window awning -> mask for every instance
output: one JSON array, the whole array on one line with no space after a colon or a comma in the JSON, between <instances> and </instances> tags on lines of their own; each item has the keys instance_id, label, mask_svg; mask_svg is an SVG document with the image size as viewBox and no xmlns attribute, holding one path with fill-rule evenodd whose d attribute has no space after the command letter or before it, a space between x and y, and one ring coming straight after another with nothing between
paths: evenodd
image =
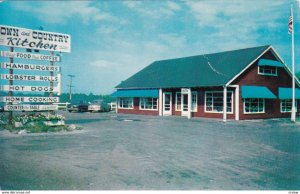
<instances>
[{"instance_id":1,"label":"window awning","mask_svg":"<svg viewBox=\"0 0 300 194\"><path fill-rule=\"evenodd\" d=\"M242 91L242 98L255 98L272 99L276 99L276 97L267 87L263 86L243 86L241 87Z\"/></svg>"},{"instance_id":2,"label":"window awning","mask_svg":"<svg viewBox=\"0 0 300 194\"><path fill-rule=\"evenodd\" d=\"M292 99L292 88L279 88L279 99ZM295 97L296 99L300 99L300 90L296 88L295 89Z\"/></svg>"},{"instance_id":3,"label":"window awning","mask_svg":"<svg viewBox=\"0 0 300 194\"><path fill-rule=\"evenodd\" d=\"M158 97L158 93L159 93L157 89L151 89L147 90L118 90L111 95L114 97L151 97L156 98Z\"/></svg>"},{"instance_id":4,"label":"window awning","mask_svg":"<svg viewBox=\"0 0 300 194\"><path fill-rule=\"evenodd\" d=\"M258 62L258 66L267 66L280 67L284 67L284 64L278 61L266 59L260 59Z\"/></svg>"}]
</instances>

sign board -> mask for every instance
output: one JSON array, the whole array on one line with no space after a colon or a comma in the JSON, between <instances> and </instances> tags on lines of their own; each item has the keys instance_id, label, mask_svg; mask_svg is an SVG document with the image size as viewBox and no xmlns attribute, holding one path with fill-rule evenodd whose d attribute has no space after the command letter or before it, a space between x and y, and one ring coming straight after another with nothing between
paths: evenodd
<instances>
[{"instance_id":1,"label":"sign board","mask_svg":"<svg viewBox=\"0 0 300 194\"><path fill-rule=\"evenodd\" d=\"M39 111L58 110L58 106L56 105L34 105L24 104L22 105L5 105L4 108L5 111Z\"/></svg>"},{"instance_id":2,"label":"sign board","mask_svg":"<svg viewBox=\"0 0 300 194\"><path fill-rule=\"evenodd\" d=\"M182 88L181 91L181 93L186 94L188 94L190 89L186 88Z\"/></svg>"},{"instance_id":3,"label":"sign board","mask_svg":"<svg viewBox=\"0 0 300 194\"><path fill-rule=\"evenodd\" d=\"M19 96L21 97L15 96L7 96L5 97L0 97L0 101L8 103L8 102L15 103L31 102L46 103L58 103L59 101L59 97L27 97Z\"/></svg>"},{"instance_id":4,"label":"sign board","mask_svg":"<svg viewBox=\"0 0 300 194\"><path fill-rule=\"evenodd\" d=\"M0 64L0 68L4 69L8 69L25 70L42 71L51 71L60 72L60 68L59 66L55 66L39 65L29 64L15 63L3 62L1 63Z\"/></svg>"},{"instance_id":5,"label":"sign board","mask_svg":"<svg viewBox=\"0 0 300 194\"><path fill-rule=\"evenodd\" d=\"M59 92L59 88L57 87L52 87L52 88L48 86L31 86L15 85L2 85L1 87L0 85L0 90L5 91L16 91L33 92Z\"/></svg>"},{"instance_id":6,"label":"sign board","mask_svg":"<svg viewBox=\"0 0 300 194\"><path fill-rule=\"evenodd\" d=\"M45 55L41 54L25 53L17 52L1 51L0 54L1 57L16 58L26 59L33 60L51 61L58 62L60 61L60 57L58 56Z\"/></svg>"},{"instance_id":7,"label":"sign board","mask_svg":"<svg viewBox=\"0 0 300 194\"><path fill-rule=\"evenodd\" d=\"M66 52L71 52L71 36L67 34L56 33L44 31L34 30L16 27L0 25L0 45L11 47L16 47L30 49L45 50L49 51Z\"/></svg>"},{"instance_id":8,"label":"sign board","mask_svg":"<svg viewBox=\"0 0 300 194\"><path fill-rule=\"evenodd\" d=\"M34 75L30 75L14 74L0 74L0 79L7 80L12 80L29 81L41 81L52 82L56 82L58 81L58 77L56 76L46 76Z\"/></svg>"}]
</instances>

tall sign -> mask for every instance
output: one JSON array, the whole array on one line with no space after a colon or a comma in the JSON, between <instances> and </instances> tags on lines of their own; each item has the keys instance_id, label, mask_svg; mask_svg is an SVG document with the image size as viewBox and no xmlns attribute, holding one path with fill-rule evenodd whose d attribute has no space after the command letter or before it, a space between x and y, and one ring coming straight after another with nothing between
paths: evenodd
<instances>
[{"instance_id":1,"label":"tall sign","mask_svg":"<svg viewBox=\"0 0 300 194\"><path fill-rule=\"evenodd\" d=\"M11 47L15 47L29 49L41 50L61 52L66 52L71 53L71 35L50 32L35 30L28 29L16 27L0 25L0 34L1 36L0 41L0 45Z\"/></svg>"},{"instance_id":2,"label":"tall sign","mask_svg":"<svg viewBox=\"0 0 300 194\"><path fill-rule=\"evenodd\" d=\"M60 56L57 56L55 52L71 52L71 35L58 33L15 27L0 25L0 45L9 47L9 51L0 51L0 57L9 58L9 61L0 63L0 68L4 70L0 75L0 79L9 84L0 85L0 91L8 92L8 95L0 97L0 102L6 103L4 110L9 112L9 123L11 123L12 115L12 111L44 111L57 110L57 105L53 105L52 103L58 103L61 92L61 80L60 67L54 65L54 62L61 62ZM12 92L16 92L37 93L49 93L49 97L25 96L14 96ZM20 48L28 51L28 49L36 51L49 51L51 55L32 53L34 52L19 52ZM31 64L26 61L36 60L40 61L39 64ZM22 63L15 63L13 59L17 58ZM37 82L48 83L48 85L40 86L43 84L36 84ZM48 75L43 74L40 72L47 72L51 73ZM14 52L14 48L19 48L18 52ZM19 84L24 81L27 83L25 84ZM42 62L48 62L48 64L42 64ZM18 82L18 84L14 84L14 80ZM20 72L14 73L15 70ZM53 96L55 93L57 97Z\"/></svg>"}]
</instances>

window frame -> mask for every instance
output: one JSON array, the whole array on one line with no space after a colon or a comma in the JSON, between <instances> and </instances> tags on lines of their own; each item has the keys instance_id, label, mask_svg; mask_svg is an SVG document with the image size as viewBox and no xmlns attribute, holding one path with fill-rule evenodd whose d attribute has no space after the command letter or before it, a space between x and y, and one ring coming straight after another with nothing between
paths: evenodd
<instances>
[{"instance_id":1,"label":"window frame","mask_svg":"<svg viewBox=\"0 0 300 194\"><path fill-rule=\"evenodd\" d=\"M199 92L195 91L190 92L192 93L192 97L191 108L191 112L197 112L198 110L198 93ZM193 110L193 95L197 96L195 98L195 107Z\"/></svg>"},{"instance_id":2,"label":"window frame","mask_svg":"<svg viewBox=\"0 0 300 194\"><path fill-rule=\"evenodd\" d=\"M158 98L149 97L140 97L139 100L139 110L143 110L156 111L158 110ZM150 99L151 98L152 100L152 108L142 108L142 99ZM153 108L154 102L156 102L156 109ZM152 99L157 99L155 101Z\"/></svg>"},{"instance_id":3,"label":"window frame","mask_svg":"<svg viewBox=\"0 0 300 194\"><path fill-rule=\"evenodd\" d=\"M118 98L118 109L134 109L134 101L133 97L122 97ZM126 98L131 99L131 101L132 107L126 107L128 108L124 107L121 107L121 99L122 101Z\"/></svg>"},{"instance_id":4,"label":"window frame","mask_svg":"<svg viewBox=\"0 0 300 194\"><path fill-rule=\"evenodd\" d=\"M218 111L214 111L213 108L214 107L213 104L213 99L212 102L212 111L207 111L207 93L222 93L222 98L224 98L224 92L222 91L205 91L204 104L204 112L207 113L216 113L223 114L224 110L224 108L221 109L223 110L219 112ZM228 99L229 96L228 93L231 93L231 110L230 112L226 111L227 114L234 114L233 107L234 109L233 104L233 100L234 102L233 95L233 91L227 91L227 98ZM227 104L228 104L228 100L227 100ZM214 98L213 96L212 98ZM224 103L223 106L224 107ZM227 107L228 109L228 106Z\"/></svg>"},{"instance_id":5,"label":"window frame","mask_svg":"<svg viewBox=\"0 0 300 194\"><path fill-rule=\"evenodd\" d=\"M274 74L270 73L260 72L260 70L266 67L272 67L274 66L258 66L258 73L259 75L274 76L278 76L278 67L274 67L275 68L275 72L277 73Z\"/></svg>"},{"instance_id":6,"label":"window frame","mask_svg":"<svg viewBox=\"0 0 300 194\"><path fill-rule=\"evenodd\" d=\"M247 98L243 99L243 113L246 114L265 114L266 113L265 110L265 106L266 108L265 103L265 99L263 98ZM250 100L248 99L262 99L263 101L263 111L261 112L248 112L244 111L246 110L245 103L246 105L246 100Z\"/></svg>"},{"instance_id":7,"label":"window frame","mask_svg":"<svg viewBox=\"0 0 300 194\"><path fill-rule=\"evenodd\" d=\"M182 111L181 104L182 106L182 93L180 92L176 92L175 95L175 111ZM180 103L181 101L180 105L180 109L178 109L178 100L177 95L180 94Z\"/></svg>"},{"instance_id":8,"label":"window frame","mask_svg":"<svg viewBox=\"0 0 300 194\"><path fill-rule=\"evenodd\" d=\"M283 113L291 113L292 111L292 99L283 99L281 100L280 101L280 112ZM291 101L291 110L289 111L283 111L282 109L282 105L283 101L286 101L289 100ZM297 101L295 101L295 108L297 112Z\"/></svg>"}]
</instances>

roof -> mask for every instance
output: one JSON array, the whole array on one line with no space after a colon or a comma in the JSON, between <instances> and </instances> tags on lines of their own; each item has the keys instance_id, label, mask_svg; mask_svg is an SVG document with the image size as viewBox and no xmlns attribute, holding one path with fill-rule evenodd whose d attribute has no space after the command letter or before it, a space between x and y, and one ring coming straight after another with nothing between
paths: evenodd
<instances>
[{"instance_id":1,"label":"roof","mask_svg":"<svg viewBox=\"0 0 300 194\"><path fill-rule=\"evenodd\" d=\"M267 87L263 86L243 86L241 87L242 93L242 98L255 98L272 99L276 99L276 97Z\"/></svg>"},{"instance_id":2,"label":"roof","mask_svg":"<svg viewBox=\"0 0 300 194\"><path fill-rule=\"evenodd\" d=\"M157 98L158 96L159 91L156 89L152 89L148 90L119 90L113 93L112 96L115 97L150 97Z\"/></svg>"},{"instance_id":3,"label":"roof","mask_svg":"<svg viewBox=\"0 0 300 194\"><path fill-rule=\"evenodd\" d=\"M132 89L155 88L165 88L190 87L223 86L232 79L252 62L260 56L264 51L270 47L269 45L263 46L243 49L203 55L157 61L154 62L148 66L121 83L115 88L120 89Z\"/></svg>"}]
</instances>

